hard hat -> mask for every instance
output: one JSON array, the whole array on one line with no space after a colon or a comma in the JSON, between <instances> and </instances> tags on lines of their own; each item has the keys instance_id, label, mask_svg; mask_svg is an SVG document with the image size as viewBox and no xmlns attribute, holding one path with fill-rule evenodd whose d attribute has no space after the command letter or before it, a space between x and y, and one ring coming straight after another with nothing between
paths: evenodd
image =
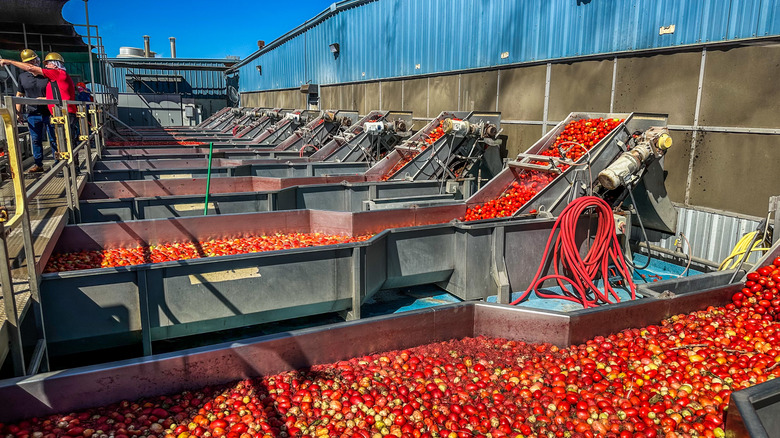
<instances>
[{"instance_id":1,"label":"hard hat","mask_svg":"<svg viewBox=\"0 0 780 438\"><path fill-rule=\"evenodd\" d=\"M78 82L76 85L77 87L86 88L86 84L83 82Z\"/></svg>"},{"instance_id":2,"label":"hard hat","mask_svg":"<svg viewBox=\"0 0 780 438\"><path fill-rule=\"evenodd\" d=\"M64 60L62 56L58 53L54 52L51 52L45 57L45 61L57 61L64 62Z\"/></svg>"},{"instance_id":3,"label":"hard hat","mask_svg":"<svg viewBox=\"0 0 780 438\"><path fill-rule=\"evenodd\" d=\"M21 51L20 57L23 62L28 62L32 61L38 57L34 50L29 49L25 49Z\"/></svg>"}]
</instances>

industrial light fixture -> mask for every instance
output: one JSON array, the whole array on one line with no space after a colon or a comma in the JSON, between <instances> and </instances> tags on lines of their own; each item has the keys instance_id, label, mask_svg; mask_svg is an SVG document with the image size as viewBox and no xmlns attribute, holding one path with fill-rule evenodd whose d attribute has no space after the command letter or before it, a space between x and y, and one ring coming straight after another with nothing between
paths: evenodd
<instances>
[{"instance_id":1,"label":"industrial light fixture","mask_svg":"<svg viewBox=\"0 0 780 438\"><path fill-rule=\"evenodd\" d=\"M262 74L262 70L261 65L257 65L256 68L259 74Z\"/></svg>"},{"instance_id":2,"label":"industrial light fixture","mask_svg":"<svg viewBox=\"0 0 780 438\"><path fill-rule=\"evenodd\" d=\"M330 50L334 57L334 58L338 58L340 52L340 48L339 43L333 43L329 45Z\"/></svg>"}]
</instances>

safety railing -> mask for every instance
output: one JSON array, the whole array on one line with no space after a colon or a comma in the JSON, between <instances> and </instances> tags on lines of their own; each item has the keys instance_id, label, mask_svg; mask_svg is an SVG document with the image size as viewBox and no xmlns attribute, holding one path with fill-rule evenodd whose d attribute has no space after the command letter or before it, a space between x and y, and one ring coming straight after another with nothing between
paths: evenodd
<instances>
[{"instance_id":1,"label":"safety railing","mask_svg":"<svg viewBox=\"0 0 780 438\"><path fill-rule=\"evenodd\" d=\"M102 104L91 102L34 99L6 96L3 101L5 107L0 107L0 114L7 143L7 152L13 189L14 203L13 210L0 205L0 285L2 289L4 309L9 332L9 344L14 373L18 375L28 375L49 369L44 323L39 291L42 268L37 263L28 201L37 197L62 172L65 183L65 192L69 218L72 223L79 222L78 181L81 170L77 158L82 152L86 152L84 173L89 181L93 167L93 156L100 160L104 145L103 129L105 125L105 112ZM55 155L58 161L31 186L26 188L21 152L19 148L15 104L54 105L54 113L49 121L54 125L57 148ZM34 350L29 356L25 355L20 327L21 323L11 270L11 260L15 255L10 253L8 247L8 235L17 228L21 228L29 286L31 309L34 313L37 340ZM77 112L69 113L67 104L76 105Z\"/></svg>"}]
</instances>

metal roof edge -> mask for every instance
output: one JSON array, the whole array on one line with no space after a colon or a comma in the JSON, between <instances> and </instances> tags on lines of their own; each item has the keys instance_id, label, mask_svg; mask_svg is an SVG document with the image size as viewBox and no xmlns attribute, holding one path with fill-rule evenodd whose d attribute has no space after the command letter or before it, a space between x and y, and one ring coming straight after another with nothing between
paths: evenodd
<instances>
[{"instance_id":1,"label":"metal roof edge","mask_svg":"<svg viewBox=\"0 0 780 438\"><path fill-rule=\"evenodd\" d=\"M155 58L133 57L115 57L111 58L106 58L106 61L111 62L158 62L162 63L183 62L199 62L228 63L232 63L234 64L240 62L240 60L225 58Z\"/></svg>"},{"instance_id":2,"label":"metal roof edge","mask_svg":"<svg viewBox=\"0 0 780 438\"><path fill-rule=\"evenodd\" d=\"M279 46L289 40L324 21L334 15L340 12L350 8L377 1L378 0L342 0L342 1L334 3L327 9L321 12L311 19L306 21L302 24L284 34L263 47L254 52L227 70L224 74L229 74L265 53Z\"/></svg>"}]
</instances>

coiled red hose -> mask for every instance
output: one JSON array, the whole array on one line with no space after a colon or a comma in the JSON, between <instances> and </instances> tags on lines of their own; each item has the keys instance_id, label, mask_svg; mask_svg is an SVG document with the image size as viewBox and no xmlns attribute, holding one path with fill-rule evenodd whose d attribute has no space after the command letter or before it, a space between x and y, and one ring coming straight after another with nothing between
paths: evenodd
<instances>
[{"instance_id":1,"label":"coiled red hose","mask_svg":"<svg viewBox=\"0 0 780 438\"><path fill-rule=\"evenodd\" d=\"M542 298L563 299L581 304L585 308L595 307L602 303L615 303L620 301L620 297L609 282L609 269L612 264L630 289L632 299L636 299L636 288L624 259L622 251L618 242L612 210L604 200L593 196L587 196L576 199L563 210L553 227L544 250L544 256L536 273L527 290L510 304L516 305L525 299L532 291ZM598 215L597 231L592 245L585 256L581 256L575 236L578 222L584 212L593 207ZM538 288L546 281L554 278L562 290L561 294L556 294L541 292ZM554 274L542 276L547 259L551 249L553 253L553 262ZM602 278L604 290L600 290L596 284L598 278ZM569 290L566 283L574 290ZM553 241L557 232L557 239Z\"/></svg>"}]
</instances>

